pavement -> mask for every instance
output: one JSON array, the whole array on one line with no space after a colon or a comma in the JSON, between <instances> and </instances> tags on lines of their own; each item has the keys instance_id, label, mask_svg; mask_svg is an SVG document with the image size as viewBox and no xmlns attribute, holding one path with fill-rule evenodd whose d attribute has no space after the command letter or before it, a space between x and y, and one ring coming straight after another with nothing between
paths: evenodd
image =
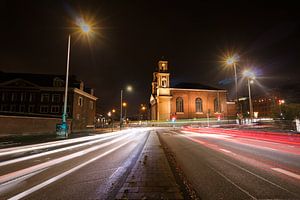
<instances>
[{"instance_id":1,"label":"pavement","mask_svg":"<svg viewBox=\"0 0 300 200\"><path fill-rule=\"evenodd\" d=\"M183 197L179 187L176 182L161 145L156 132L152 131L149 137L141 154L126 180L122 187L117 194L116 199L183 199Z\"/></svg>"}]
</instances>

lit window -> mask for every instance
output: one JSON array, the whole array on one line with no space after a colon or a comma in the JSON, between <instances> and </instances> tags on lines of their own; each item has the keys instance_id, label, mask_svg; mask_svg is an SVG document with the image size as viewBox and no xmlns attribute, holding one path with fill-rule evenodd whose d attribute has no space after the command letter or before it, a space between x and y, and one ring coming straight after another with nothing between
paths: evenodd
<instances>
[{"instance_id":1,"label":"lit window","mask_svg":"<svg viewBox=\"0 0 300 200\"><path fill-rule=\"evenodd\" d=\"M202 101L202 99L200 98L196 98L195 103L196 108L196 112L203 112Z\"/></svg>"},{"instance_id":2,"label":"lit window","mask_svg":"<svg viewBox=\"0 0 300 200\"><path fill-rule=\"evenodd\" d=\"M183 99L184 98L178 97L176 100L176 112L184 112Z\"/></svg>"}]
</instances>

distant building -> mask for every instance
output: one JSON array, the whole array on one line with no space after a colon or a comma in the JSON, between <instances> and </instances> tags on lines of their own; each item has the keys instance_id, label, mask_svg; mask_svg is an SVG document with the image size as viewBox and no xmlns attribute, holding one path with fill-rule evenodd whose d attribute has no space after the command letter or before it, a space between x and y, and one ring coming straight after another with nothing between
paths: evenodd
<instances>
[{"instance_id":1,"label":"distant building","mask_svg":"<svg viewBox=\"0 0 300 200\"><path fill-rule=\"evenodd\" d=\"M42 74L12 73L8 73L0 72L0 114L3 115L29 116L36 117L46 117L61 118L63 111L65 84L65 76L50 75ZM72 130L80 130L88 128L93 128L95 125L95 121L96 103L97 97L95 97L93 89L85 87L83 82L78 80L74 76L70 76L69 81L68 99L67 108L68 118L72 120Z\"/></svg>"},{"instance_id":2,"label":"distant building","mask_svg":"<svg viewBox=\"0 0 300 200\"><path fill-rule=\"evenodd\" d=\"M158 61L158 70L153 73L152 89L152 93L150 98L151 112L151 120L170 120L174 117L178 119L204 118L208 115L212 117L221 117L236 116L236 111L234 102L227 102L227 90L219 89L212 87L196 83L181 83L176 85L172 87L170 85L170 74L168 68L168 61Z\"/></svg>"}]
</instances>

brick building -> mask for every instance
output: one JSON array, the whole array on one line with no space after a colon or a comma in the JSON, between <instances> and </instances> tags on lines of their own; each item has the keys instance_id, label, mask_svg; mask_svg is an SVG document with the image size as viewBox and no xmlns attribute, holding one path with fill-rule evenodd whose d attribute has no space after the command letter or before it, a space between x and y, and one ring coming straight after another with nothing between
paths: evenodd
<instances>
[{"instance_id":1,"label":"brick building","mask_svg":"<svg viewBox=\"0 0 300 200\"><path fill-rule=\"evenodd\" d=\"M174 86L170 87L170 74L168 68L168 61L158 61L158 70L153 73L152 89L152 93L150 98L151 112L151 120L169 120L173 117L176 117L176 119L181 119L202 118L207 117L208 114L211 117L222 117L235 116L236 113L235 104L231 102L227 102L227 91L204 85L196 83L180 83Z\"/></svg>"},{"instance_id":2,"label":"brick building","mask_svg":"<svg viewBox=\"0 0 300 200\"><path fill-rule=\"evenodd\" d=\"M61 118L63 111L65 84L65 76L50 75L42 74L10 73L0 72L0 115L17 116L44 117L47 118ZM68 99L67 107L68 119L71 119L71 130L80 130L88 128L93 128L95 123L96 102L97 98L94 95L93 89L85 87L83 82L78 80L74 76L70 76L69 80Z\"/></svg>"}]
</instances>

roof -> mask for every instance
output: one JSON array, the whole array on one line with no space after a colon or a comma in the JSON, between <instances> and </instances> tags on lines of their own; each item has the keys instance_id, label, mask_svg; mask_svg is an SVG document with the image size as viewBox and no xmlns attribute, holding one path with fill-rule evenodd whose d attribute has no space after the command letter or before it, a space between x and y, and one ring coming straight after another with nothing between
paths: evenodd
<instances>
[{"instance_id":1,"label":"roof","mask_svg":"<svg viewBox=\"0 0 300 200\"><path fill-rule=\"evenodd\" d=\"M45 74L41 74L21 73L9 73L1 72L0 70L0 84L2 83L16 79L20 79L25 80L32 83L42 87L53 87L53 81L55 78L59 78L64 81L65 81L65 75L61 75ZM80 81L75 78L77 77L73 76L69 76L69 86L72 87L79 87L80 83Z\"/></svg>"},{"instance_id":2,"label":"roof","mask_svg":"<svg viewBox=\"0 0 300 200\"><path fill-rule=\"evenodd\" d=\"M198 83L192 83L182 82L177 84L173 86L172 87L172 88L185 89L195 89L210 90L222 90L224 89L216 88L211 86L205 85Z\"/></svg>"}]
</instances>

